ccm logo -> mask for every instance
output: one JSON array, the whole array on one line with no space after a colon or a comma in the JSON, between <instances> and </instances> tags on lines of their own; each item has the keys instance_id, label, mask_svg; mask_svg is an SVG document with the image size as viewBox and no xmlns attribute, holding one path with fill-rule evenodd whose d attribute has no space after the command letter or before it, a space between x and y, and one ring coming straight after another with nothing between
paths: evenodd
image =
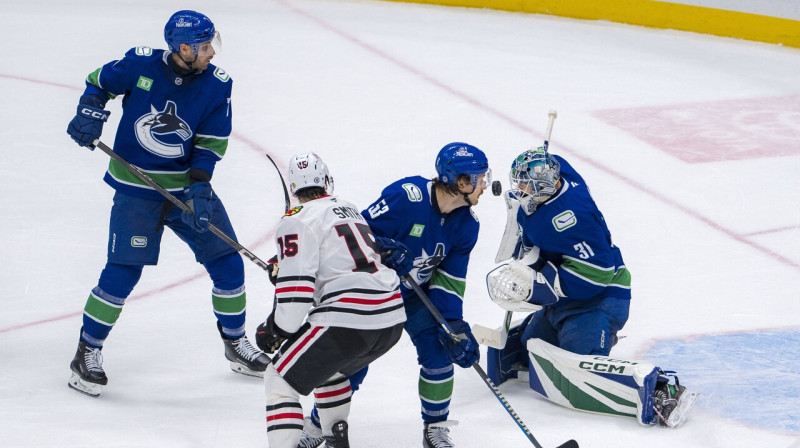
<instances>
[{"instance_id":1,"label":"ccm logo","mask_svg":"<svg viewBox=\"0 0 800 448\"><path fill-rule=\"evenodd\" d=\"M98 120L106 121L108 117L108 115L104 113L92 110L93 109L86 108L82 108L81 113L82 114Z\"/></svg>"}]
</instances>

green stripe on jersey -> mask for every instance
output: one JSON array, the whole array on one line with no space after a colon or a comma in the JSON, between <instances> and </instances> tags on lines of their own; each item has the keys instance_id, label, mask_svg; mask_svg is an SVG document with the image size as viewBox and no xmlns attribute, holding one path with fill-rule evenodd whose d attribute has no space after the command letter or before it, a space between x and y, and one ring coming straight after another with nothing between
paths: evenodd
<instances>
[{"instance_id":1,"label":"green stripe on jersey","mask_svg":"<svg viewBox=\"0 0 800 448\"><path fill-rule=\"evenodd\" d=\"M212 151L221 159L225 154L227 149L228 141L228 137L217 137L201 135L197 135L192 145L197 147Z\"/></svg>"},{"instance_id":2,"label":"green stripe on jersey","mask_svg":"<svg viewBox=\"0 0 800 448\"><path fill-rule=\"evenodd\" d=\"M113 326L118 319L122 310L122 307L113 305L97 297L93 294L90 294L85 305L84 312L96 320L108 326Z\"/></svg>"},{"instance_id":3,"label":"green stripe on jersey","mask_svg":"<svg viewBox=\"0 0 800 448\"><path fill-rule=\"evenodd\" d=\"M564 257L564 261L561 265L562 268L587 281L599 285L608 285L614 276L613 268L603 269L591 264L583 262L574 258Z\"/></svg>"},{"instance_id":4,"label":"green stripe on jersey","mask_svg":"<svg viewBox=\"0 0 800 448\"><path fill-rule=\"evenodd\" d=\"M429 286L432 287L438 287L454 294L463 300L466 284L464 279L453 277L438 269L431 275Z\"/></svg>"},{"instance_id":5,"label":"green stripe on jersey","mask_svg":"<svg viewBox=\"0 0 800 448\"><path fill-rule=\"evenodd\" d=\"M240 314L245 311L246 303L246 293L244 292L235 296L225 296L225 297L212 294L212 302L214 311L220 314L227 314L231 315Z\"/></svg>"},{"instance_id":6,"label":"green stripe on jersey","mask_svg":"<svg viewBox=\"0 0 800 448\"><path fill-rule=\"evenodd\" d=\"M189 170L178 172L148 171L140 169L144 173L162 187L167 190L174 191L179 191L189 184ZM125 184L139 186L152 190L153 189L136 176L116 160L112 159L109 163L108 173L116 180Z\"/></svg>"}]
</instances>

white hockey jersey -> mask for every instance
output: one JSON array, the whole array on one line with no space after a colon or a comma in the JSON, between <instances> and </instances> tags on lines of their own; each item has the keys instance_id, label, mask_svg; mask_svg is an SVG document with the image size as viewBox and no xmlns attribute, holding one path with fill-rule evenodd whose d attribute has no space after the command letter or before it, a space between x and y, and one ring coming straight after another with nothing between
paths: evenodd
<instances>
[{"instance_id":1,"label":"white hockey jersey","mask_svg":"<svg viewBox=\"0 0 800 448\"><path fill-rule=\"evenodd\" d=\"M283 330L292 334L299 329L308 314L309 324L320 326L330 326L369 330L385 328L404 322L406 318L399 288L399 279L394 271L381 264L377 247L369 227L357 208L351 203L334 197L326 196L305 203L290 210L282 219L276 231L276 240L279 268L275 292L277 303L274 322Z\"/></svg>"}]
</instances>

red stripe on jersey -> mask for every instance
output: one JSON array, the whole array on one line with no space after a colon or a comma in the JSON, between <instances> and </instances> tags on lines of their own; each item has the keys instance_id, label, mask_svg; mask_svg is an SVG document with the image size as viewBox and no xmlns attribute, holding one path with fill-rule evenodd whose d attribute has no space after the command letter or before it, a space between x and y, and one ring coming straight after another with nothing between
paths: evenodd
<instances>
[{"instance_id":1,"label":"red stripe on jersey","mask_svg":"<svg viewBox=\"0 0 800 448\"><path fill-rule=\"evenodd\" d=\"M314 293L314 287L298 286L290 286L288 287L275 288L275 293L278 294L292 292L299 292Z\"/></svg>"},{"instance_id":2,"label":"red stripe on jersey","mask_svg":"<svg viewBox=\"0 0 800 448\"><path fill-rule=\"evenodd\" d=\"M282 413L280 414L268 415L265 420L268 422L275 420L284 419L294 419L303 420L304 417L302 413Z\"/></svg>"},{"instance_id":3,"label":"red stripe on jersey","mask_svg":"<svg viewBox=\"0 0 800 448\"><path fill-rule=\"evenodd\" d=\"M386 303L395 300L401 299L401 295L402 294L398 293L388 298L382 299L374 299L354 298L346 297L338 299L338 302L347 303L359 304L364 305L378 305Z\"/></svg>"},{"instance_id":4,"label":"red stripe on jersey","mask_svg":"<svg viewBox=\"0 0 800 448\"><path fill-rule=\"evenodd\" d=\"M333 396L342 395L351 391L351 388L348 384L348 386L335 390L327 392L317 393L314 394L315 398L320 399L329 398Z\"/></svg>"},{"instance_id":5,"label":"red stripe on jersey","mask_svg":"<svg viewBox=\"0 0 800 448\"><path fill-rule=\"evenodd\" d=\"M314 327L309 335L304 338L295 348L282 359L280 364L276 369L280 374L287 364L296 356L298 352L306 346L323 327Z\"/></svg>"}]
</instances>

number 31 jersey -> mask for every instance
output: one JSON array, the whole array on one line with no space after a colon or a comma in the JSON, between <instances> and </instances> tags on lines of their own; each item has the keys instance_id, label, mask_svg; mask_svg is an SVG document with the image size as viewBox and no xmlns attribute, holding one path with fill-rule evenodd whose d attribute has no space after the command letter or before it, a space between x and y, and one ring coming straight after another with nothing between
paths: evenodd
<instances>
[{"instance_id":1,"label":"number 31 jersey","mask_svg":"<svg viewBox=\"0 0 800 448\"><path fill-rule=\"evenodd\" d=\"M275 292L277 303L274 322L283 330L292 334L299 329L308 313L308 322L313 325L330 326L369 330L387 328L406 320L397 274L382 264L375 241L368 224L353 204L335 197L326 196L305 203L290 210L279 223L276 234L279 269Z\"/></svg>"}]
</instances>

